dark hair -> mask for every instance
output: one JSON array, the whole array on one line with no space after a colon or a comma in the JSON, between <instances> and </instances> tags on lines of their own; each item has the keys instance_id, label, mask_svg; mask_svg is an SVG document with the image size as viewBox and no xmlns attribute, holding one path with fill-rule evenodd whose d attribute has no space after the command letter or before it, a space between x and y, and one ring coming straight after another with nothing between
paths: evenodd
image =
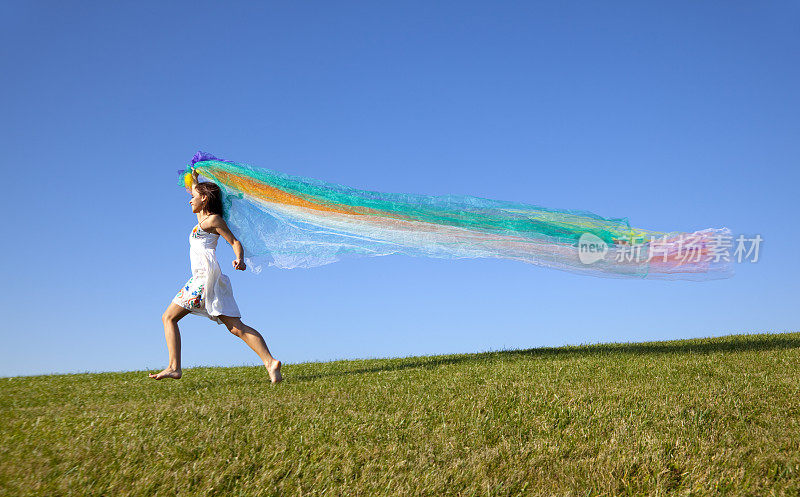
<instances>
[{"instance_id":1,"label":"dark hair","mask_svg":"<svg viewBox=\"0 0 800 497\"><path fill-rule=\"evenodd\" d=\"M212 182L200 182L202 183L197 183L195 187L199 195L205 196L206 198L204 209L210 213L215 214L223 215L223 210L222 193L220 187L216 184Z\"/></svg>"}]
</instances>

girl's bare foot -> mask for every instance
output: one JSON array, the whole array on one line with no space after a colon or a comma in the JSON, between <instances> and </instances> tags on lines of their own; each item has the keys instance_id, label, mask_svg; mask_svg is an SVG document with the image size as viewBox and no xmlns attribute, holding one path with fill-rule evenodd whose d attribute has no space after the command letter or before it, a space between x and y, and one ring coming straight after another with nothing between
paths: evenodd
<instances>
[{"instance_id":1,"label":"girl's bare foot","mask_svg":"<svg viewBox=\"0 0 800 497\"><path fill-rule=\"evenodd\" d=\"M158 380L165 378L180 379L182 375L181 369L167 368L160 372L161 373L153 374L154 373L149 374L149 377Z\"/></svg>"},{"instance_id":2,"label":"girl's bare foot","mask_svg":"<svg viewBox=\"0 0 800 497\"><path fill-rule=\"evenodd\" d=\"M278 360L273 360L270 365L267 365L267 369L272 383L274 384L282 381L282 376L280 370L282 362Z\"/></svg>"}]
</instances>

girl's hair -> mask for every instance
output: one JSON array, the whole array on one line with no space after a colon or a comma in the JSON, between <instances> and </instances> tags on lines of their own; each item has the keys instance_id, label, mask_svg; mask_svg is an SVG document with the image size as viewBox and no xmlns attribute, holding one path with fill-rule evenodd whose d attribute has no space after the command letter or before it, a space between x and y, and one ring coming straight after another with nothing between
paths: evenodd
<instances>
[{"instance_id":1,"label":"girl's hair","mask_svg":"<svg viewBox=\"0 0 800 497\"><path fill-rule=\"evenodd\" d=\"M199 195L206 196L206 202L204 207L209 213L223 215L223 210L222 193L220 187L216 184L212 182L200 182L202 183L197 183L195 187Z\"/></svg>"}]
</instances>

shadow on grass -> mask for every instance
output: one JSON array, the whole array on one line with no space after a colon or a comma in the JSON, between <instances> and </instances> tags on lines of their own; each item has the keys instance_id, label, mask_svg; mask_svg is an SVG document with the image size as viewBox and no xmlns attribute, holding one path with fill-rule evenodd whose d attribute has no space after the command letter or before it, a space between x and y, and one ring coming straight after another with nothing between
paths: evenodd
<instances>
[{"instance_id":1,"label":"shadow on grass","mask_svg":"<svg viewBox=\"0 0 800 497\"><path fill-rule=\"evenodd\" d=\"M445 365L522 357L561 358L624 354L647 355L674 354L685 354L689 353L702 354L729 352L759 351L796 348L800 347L800 333L783 333L779 334L739 335L665 342L625 343L616 343L524 349L486 352L448 356L427 356L393 359L372 359L364 361L381 361L382 364L351 369L309 374L290 375L287 379L293 382L314 380L319 378L405 370L415 368L431 368Z\"/></svg>"}]
</instances>

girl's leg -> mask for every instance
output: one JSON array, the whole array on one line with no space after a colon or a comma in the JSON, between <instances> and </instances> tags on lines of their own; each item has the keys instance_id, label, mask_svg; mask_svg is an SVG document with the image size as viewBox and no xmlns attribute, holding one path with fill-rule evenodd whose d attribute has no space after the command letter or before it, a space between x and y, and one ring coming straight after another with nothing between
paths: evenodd
<instances>
[{"instance_id":1,"label":"girl's leg","mask_svg":"<svg viewBox=\"0 0 800 497\"><path fill-rule=\"evenodd\" d=\"M159 380L163 378L167 378L180 379L182 375L180 350L181 344L179 329L177 324L180 319L187 315L190 311L174 303L170 303L169 307L165 311L162 316L165 336L169 353L169 365L162 372L154 374L152 372L149 377Z\"/></svg>"},{"instance_id":2,"label":"girl's leg","mask_svg":"<svg viewBox=\"0 0 800 497\"><path fill-rule=\"evenodd\" d=\"M220 315L220 319L231 333L241 338L252 350L258 354L268 371L272 383L278 383L283 379L280 370L281 366L281 362L272 356L262 336L258 331L243 323L239 317L232 317Z\"/></svg>"}]
</instances>

